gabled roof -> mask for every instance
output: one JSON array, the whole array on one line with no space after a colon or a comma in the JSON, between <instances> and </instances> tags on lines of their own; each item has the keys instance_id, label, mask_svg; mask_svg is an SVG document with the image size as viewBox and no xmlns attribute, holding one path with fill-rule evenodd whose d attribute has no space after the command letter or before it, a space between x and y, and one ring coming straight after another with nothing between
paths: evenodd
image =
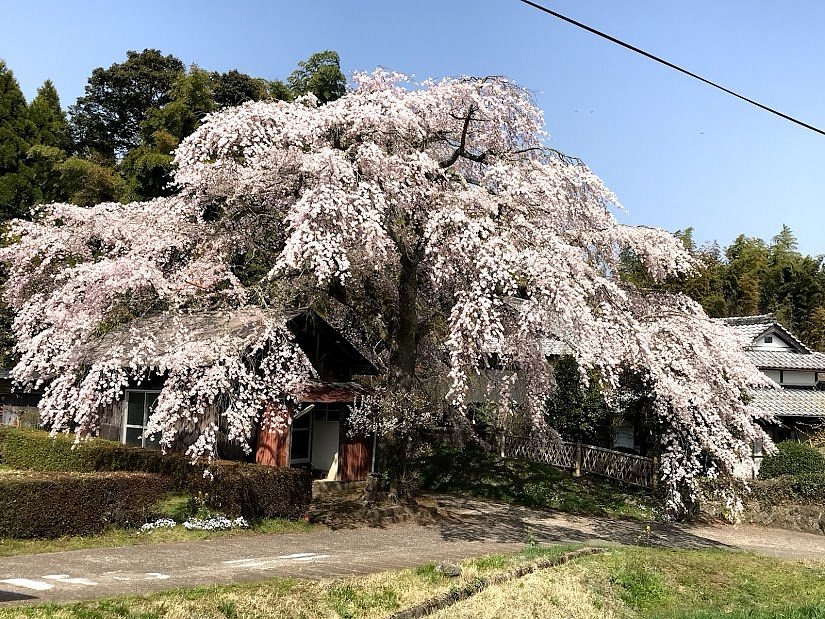
<instances>
[{"instance_id":1,"label":"gabled roof","mask_svg":"<svg viewBox=\"0 0 825 619\"><path fill-rule=\"evenodd\" d=\"M825 417L825 391L806 389L761 389L757 390L751 403L755 407L779 417Z\"/></svg>"},{"instance_id":2,"label":"gabled roof","mask_svg":"<svg viewBox=\"0 0 825 619\"><path fill-rule=\"evenodd\" d=\"M776 320L773 314L765 314L763 315L736 317L730 317L722 319L724 323L736 330L743 342L743 346L748 347L752 345L763 336L771 332L775 332L793 348L800 353L807 354L813 351Z\"/></svg>"},{"instance_id":3,"label":"gabled roof","mask_svg":"<svg viewBox=\"0 0 825 619\"><path fill-rule=\"evenodd\" d=\"M270 310L257 307L247 307L222 311L205 311L175 314L150 314L123 325L81 347L73 361L88 365L100 360L117 359L125 366L130 365L136 344L147 339L151 342L140 357L156 368L167 368L167 359L174 352L186 347L194 365L205 366L217 361L220 357L242 354L261 338L274 323L285 326L294 334L298 343L311 360L319 351L306 349L316 333L324 346L324 352L346 360L356 374L378 374L373 364L339 333L311 309Z\"/></svg>"}]
</instances>

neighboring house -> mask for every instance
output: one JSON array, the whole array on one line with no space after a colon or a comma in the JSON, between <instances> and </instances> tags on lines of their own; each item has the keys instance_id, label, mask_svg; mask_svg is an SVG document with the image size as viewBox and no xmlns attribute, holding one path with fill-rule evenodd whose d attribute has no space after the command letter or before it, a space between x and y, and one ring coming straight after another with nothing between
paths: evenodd
<instances>
[{"instance_id":1,"label":"neighboring house","mask_svg":"<svg viewBox=\"0 0 825 619\"><path fill-rule=\"evenodd\" d=\"M140 318L114 330L84 348L78 356L85 363L121 356L124 367L130 364L127 342L136 335L152 334L155 344L149 363L152 367L163 366L159 361L175 346L180 345L174 335L175 330L183 330L192 342L210 342L219 353L243 352L264 332L266 319L276 317L286 325L317 374L318 379L302 384L295 396L299 403L289 414L292 421L288 429L281 432L259 429L253 443L253 454L247 457L239 446L227 440L219 424L218 456L227 459L251 459L262 464L277 466L298 466L312 469L313 476L342 481L364 480L373 468L374 436L350 436L347 420L350 406L357 397L371 392L368 388L355 381L354 377L378 374L376 366L338 331L312 310L301 309L278 312L247 308L226 312L201 312L178 318L174 327L169 326L169 317L157 315ZM123 399L104 408L100 420L100 437L138 446L153 447L153 440L142 435L164 382L164 376L151 371L149 378L126 388ZM176 447L182 449L195 438L184 436Z\"/></svg>"},{"instance_id":2,"label":"neighboring house","mask_svg":"<svg viewBox=\"0 0 825 619\"><path fill-rule=\"evenodd\" d=\"M37 408L41 393L37 392L29 393L21 393L13 391L11 376L9 370L0 370L0 425L17 426L37 426L39 416Z\"/></svg>"},{"instance_id":3,"label":"neighboring house","mask_svg":"<svg viewBox=\"0 0 825 619\"><path fill-rule=\"evenodd\" d=\"M752 404L774 415L780 423L766 428L774 440L807 440L812 433L822 427L825 420L825 353L814 352L784 327L770 314L756 316L727 318L723 321L738 332L747 356L763 373L782 386L781 390L766 389L757 391Z\"/></svg>"}]
</instances>

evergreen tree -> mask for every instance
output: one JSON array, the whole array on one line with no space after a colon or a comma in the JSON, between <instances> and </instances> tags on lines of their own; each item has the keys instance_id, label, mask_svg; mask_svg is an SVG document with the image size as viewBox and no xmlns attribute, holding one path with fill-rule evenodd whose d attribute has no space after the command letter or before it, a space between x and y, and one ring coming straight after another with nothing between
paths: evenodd
<instances>
[{"instance_id":1,"label":"evergreen tree","mask_svg":"<svg viewBox=\"0 0 825 619\"><path fill-rule=\"evenodd\" d=\"M55 87L51 80L46 80L29 106L29 117L34 127L34 134L31 140L32 144L54 147L66 151L70 148L70 138L67 118L61 107L59 96Z\"/></svg>"},{"instance_id":2,"label":"evergreen tree","mask_svg":"<svg viewBox=\"0 0 825 619\"><path fill-rule=\"evenodd\" d=\"M32 201L31 171L25 165L26 154L29 148L34 128L29 118L28 107L18 83L13 74L4 61L0 60L0 222L11 218L25 216Z\"/></svg>"}]
</instances>

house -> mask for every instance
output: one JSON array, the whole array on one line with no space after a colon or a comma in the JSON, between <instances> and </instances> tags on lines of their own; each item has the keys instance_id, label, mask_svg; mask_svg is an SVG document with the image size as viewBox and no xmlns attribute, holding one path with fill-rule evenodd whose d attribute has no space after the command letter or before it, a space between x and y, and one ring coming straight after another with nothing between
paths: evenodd
<instances>
[{"instance_id":1,"label":"house","mask_svg":"<svg viewBox=\"0 0 825 619\"><path fill-rule=\"evenodd\" d=\"M781 390L757 390L752 405L774 415L780 423L765 428L774 440L805 440L825 423L825 353L813 351L784 327L770 314L754 316L725 318L724 322L738 333L747 356L763 373L781 386Z\"/></svg>"},{"instance_id":2,"label":"house","mask_svg":"<svg viewBox=\"0 0 825 619\"><path fill-rule=\"evenodd\" d=\"M41 392L22 393L13 391L11 373L7 370L0 370L0 425L15 426L37 426L39 415L37 408Z\"/></svg>"},{"instance_id":3,"label":"house","mask_svg":"<svg viewBox=\"0 0 825 619\"><path fill-rule=\"evenodd\" d=\"M189 342L209 344L208 348L221 356L228 352L243 354L253 342L259 339L271 318L276 317L288 328L315 371L318 379L301 384L293 396L299 404L286 412L292 418L288 430L279 432L258 428L252 456L257 463L275 466L298 466L311 469L314 476L341 481L364 480L373 468L374 436L350 436L347 420L350 406L358 397L371 392L354 378L378 374L376 366L338 331L314 311L306 308L279 312L257 308L245 308L226 312L202 312L176 317L173 328L167 315L152 315L140 318L110 332L81 350L80 357L86 364L120 353L124 368L129 364L129 349L125 343L136 334L152 333L154 342L152 367L163 367L162 359L170 347L181 345L172 335L172 329L186 333ZM133 445L152 448L153 438L142 436L165 379L164 374L149 370L147 378L126 388L123 399L105 407L100 416L100 437ZM249 459L238 446L228 440L219 425L218 457L230 459ZM178 448L185 448L195 437L182 436ZM210 363L208 354L201 362Z\"/></svg>"}]
</instances>

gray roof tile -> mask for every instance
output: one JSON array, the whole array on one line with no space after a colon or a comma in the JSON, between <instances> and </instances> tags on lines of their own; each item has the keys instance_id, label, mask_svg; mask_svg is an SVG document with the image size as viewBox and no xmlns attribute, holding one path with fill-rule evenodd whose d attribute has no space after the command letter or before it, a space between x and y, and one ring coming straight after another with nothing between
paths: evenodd
<instances>
[{"instance_id":1,"label":"gray roof tile","mask_svg":"<svg viewBox=\"0 0 825 619\"><path fill-rule=\"evenodd\" d=\"M815 352L806 354L802 353L758 350L745 350L746 354L753 364L762 369L812 370L825 372L825 353L821 353Z\"/></svg>"},{"instance_id":2,"label":"gray roof tile","mask_svg":"<svg viewBox=\"0 0 825 619\"><path fill-rule=\"evenodd\" d=\"M806 389L786 389L761 389L756 392L754 399L751 403L755 407L779 417L825 417L825 391Z\"/></svg>"}]
</instances>

